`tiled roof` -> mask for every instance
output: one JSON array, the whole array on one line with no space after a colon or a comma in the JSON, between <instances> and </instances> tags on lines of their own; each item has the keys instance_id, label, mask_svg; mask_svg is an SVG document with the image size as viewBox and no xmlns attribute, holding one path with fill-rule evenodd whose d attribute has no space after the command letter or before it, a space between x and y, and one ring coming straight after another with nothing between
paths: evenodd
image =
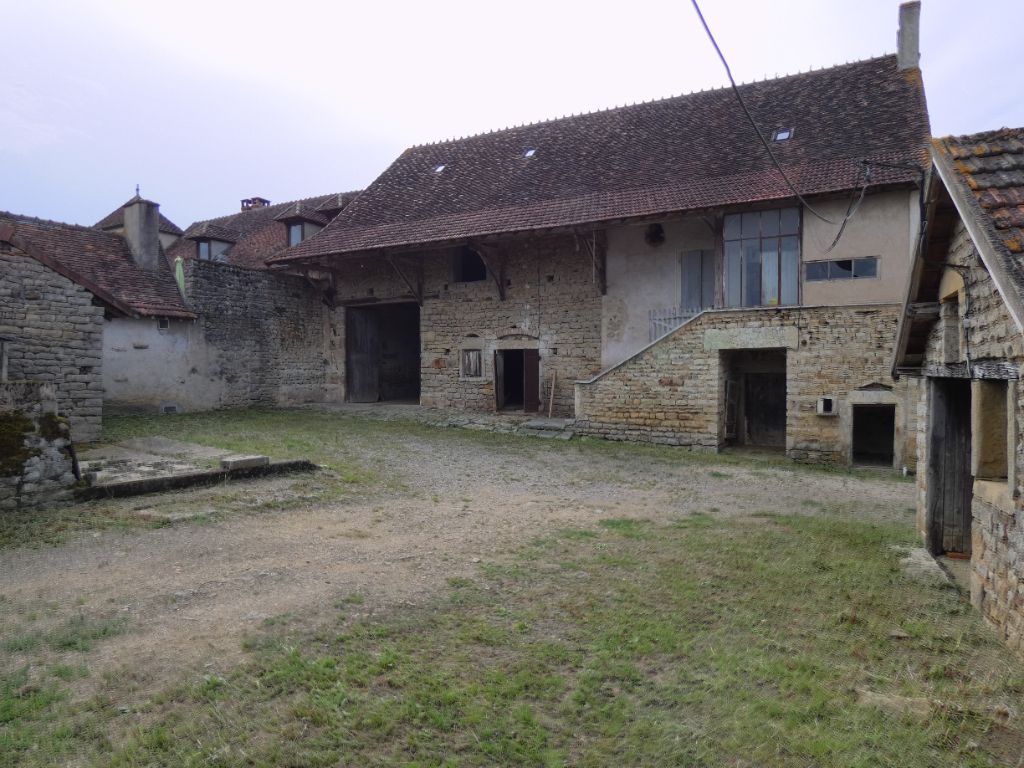
<instances>
[{"instance_id":1,"label":"tiled roof","mask_svg":"<svg viewBox=\"0 0 1024 768\"><path fill-rule=\"evenodd\" d=\"M0 212L0 237L90 291L100 299L125 314L149 316L191 318L195 316L184 304L170 268L161 262L158 270L150 271L139 267L133 259L126 241L122 236L95 229Z\"/></svg>"},{"instance_id":2,"label":"tiled roof","mask_svg":"<svg viewBox=\"0 0 1024 768\"><path fill-rule=\"evenodd\" d=\"M274 260L279 262L371 250L438 243L512 232L571 226L793 197L743 115L731 89L718 89L408 149L322 232ZM739 86L760 129L768 136L777 128L794 128L793 138L772 146L797 189L809 195L849 190L859 185L863 158L926 167L929 128L920 71L898 71L895 55ZM874 167L872 184L913 183L920 177L917 170Z\"/></svg>"},{"instance_id":3,"label":"tiled roof","mask_svg":"<svg viewBox=\"0 0 1024 768\"><path fill-rule=\"evenodd\" d=\"M361 193L361 189L352 191L330 195L324 202L317 206L317 210L321 212L334 212L339 211L345 207L355 199Z\"/></svg>"},{"instance_id":4,"label":"tiled roof","mask_svg":"<svg viewBox=\"0 0 1024 768\"><path fill-rule=\"evenodd\" d=\"M254 208L207 220L195 222L185 230L184 237L167 251L168 260L172 262L179 256L186 259L195 257L196 252L194 239L205 237L223 240L235 244L225 253L229 264L263 270L267 258L288 250L287 233L285 226L278 219L288 211L298 208L316 216L315 220L327 221L322 212L317 212L318 206L337 198L337 194L318 196Z\"/></svg>"},{"instance_id":5,"label":"tiled roof","mask_svg":"<svg viewBox=\"0 0 1024 768\"><path fill-rule=\"evenodd\" d=\"M93 226L98 229L105 230L120 228L124 226L124 209L138 200L138 195L110 213ZM182 235L182 230L165 216L161 212L159 215L159 231L171 234L178 235Z\"/></svg>"},{"instance_id":6,"label":"tiled roof","mask_svg":"<svg viewBox=\"0 0 1024 768\"><path fill-rule=\"evenodd\" d=\"M277 221L287 221L296 219L300 219L318 224L322 226L328 224L328 218L318 211L319 206L315 207L301 202L295 202L273 218Z\"/></svg>"}]
</instances>

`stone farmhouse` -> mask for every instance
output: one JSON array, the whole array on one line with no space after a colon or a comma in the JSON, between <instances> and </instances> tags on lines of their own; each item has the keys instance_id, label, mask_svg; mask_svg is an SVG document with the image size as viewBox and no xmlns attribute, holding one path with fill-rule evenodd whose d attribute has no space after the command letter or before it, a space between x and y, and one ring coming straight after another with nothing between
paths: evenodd
<instances>
[{"instance_id":1,"label":"stone farmhouse","mask_svg":"<svg viewBox=\"0 0 1024 768\"><path fill-rule=\"evenodd\" d=\"M919 399L918 526L931 553L971 558L971 600L1014 649L1024 652L1024 527L1021 523L1021 479L1024 475L1024 447L1018 425L1024 417L1024 395L1018 381L1024 358L1024 278L1020 268L1024 254L1024 129L1017 128L934 140L934 176L927 202L929 226L925 242L914 263L896 348L896 374L923 381Z\"/></svg>"},{"instance_id":2,"label":"stone farmhouse","mask_svg":"<svg viewBox=\"0 0 1024 768\"><path fill-rule=\"evenodd\" d=\"M928 165L929 129L915 36L917 4L906 5L900 54L739 86L750 112L801 198L783 181L729 88L703 92L410 148L323 230L267 261L270 268L319 282L338 308L333 330L345 339L338 362L340 397L355 402L398 400L473 410L542 411L575 418L575 431L616 439L646 440L712 450L731 444L773 447L801 460L909 465L914 463L916 381L890 377L892 344L921 224L922 180Z\"/></svg>"}]
</instances>

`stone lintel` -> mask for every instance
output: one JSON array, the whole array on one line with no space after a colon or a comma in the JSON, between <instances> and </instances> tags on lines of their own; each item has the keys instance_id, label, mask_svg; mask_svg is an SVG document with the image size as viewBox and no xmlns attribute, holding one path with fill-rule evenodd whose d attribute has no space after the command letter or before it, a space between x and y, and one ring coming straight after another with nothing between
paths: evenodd
<instances>
[{"instance_id":1,"label":"stone lintel","mask_svg":"<svg viewBox=\"0 0 1024 768\"><path fill-rule=\"evenodd\" d=\"M709 351L751 349L797 349L799 342L799 332L797 327L743 328L709 329L704 332L704 350Z\"/></svg>"}]
</instances>

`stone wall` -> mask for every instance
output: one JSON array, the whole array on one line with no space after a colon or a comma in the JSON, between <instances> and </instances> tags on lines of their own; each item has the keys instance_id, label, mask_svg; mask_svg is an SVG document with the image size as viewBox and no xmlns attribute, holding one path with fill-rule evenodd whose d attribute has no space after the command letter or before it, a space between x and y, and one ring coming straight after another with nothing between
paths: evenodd
<instances>
[{"instance_id":1,"label":"stone wall","mask_svg":"<svg viewBox=\"0 0 1024 768\"><path fill-rule=\"evenodd\" d=\"M51 385L56 393L59 411L69 418L76 440L89 442L100 437L102 411L102 342L103 308L95 304L90 292L32 258L15 250L0 252L0 336L12 339L7 347L9 381L40 381Z\"/></svg>"},{"instance_id":2,"label":"stone wall","mask_svg":"<svg viewBox=\"0 0 1024 768\"><path fill-rule=\"evenodd\" d=\"M0 512L46 505L71 500L71 487L76 481L68 451L71 441L71 434L67 420L57 415L57 397L53 386L34 382L0 383Z\"/></svg>"},{"instance_id":3,"label":"stone wall","mask_svg":"<svg viewBox=\"0 0 1024 768\"><path fill-rule=\"evenodd\" d=\"M1006 482L975 480L972 501L971 556L972 560L971 601L1011 647L1024 655L1024 526L1022 522L1024 485L1024 446L1019 425L1024 424L1024 388L1016 381L1011 381L1008 415L1014 427L1010 433L1015 436ZM947 253L947 262L963 283L958 295L956 322L958 339L947 345L941 320L935 324L929 334L924 369L928 376L984 377L1017 378L1024 363L1024 341L962 223L956 224ZM931 420L929 387L921 385L918 401L918 487L917 523L922 537L926 535L927 520L929 444L928 435ZM948 285L958 280L947 274Z\"/></svg>"},{"instance_id":4,"label":"stone wall","mask_svg":"<svg viewBox=\"0 0 1024 768\"><path fill-rule=\"evenodd\" d=\"M793 458L805 461L846 463L851 457L852 405L857 404L893 404L896 409L896 464L913 463L916 415L906 395L916 384L891 380L889 369L898 308L889 304L857 307L772 308L707 311L618 366L591 381L576 384L576 431L612 439L648 441L715 451L723 444L725 391L724 354L745 349L784 349L786 353L786 453ZM817 415L817 402L822 397L835 398L837 416Z\"/></svg>"},{"instance_id":5,"label":"stone wall","mask_svg":"<svg viewBox=\"0 0 1024 768\"><path fill-rule=\"evenodd\" d=\"M192 259L185 262L185 297L190 309L200 316L190 330L186 358L188 366L179 397L189 408L218 408L257 405L287 405L308 402L334 402L342 396L344 344L340 324L341 312L327 308L321 289L301 278Z\"/></svg>"},{"instance_id":6,"label":"stone wall","mask_svg":"<svg viewBox=\"0 0 1024 768\"><path fill-rule=\"evenodd\" d=\"M495 409L494 352L501 349L535 349L539 350L542 410L547 413L552 377L555 373L554 414L570 417L574 407L574 381L600 371L601 347L601 296L596 284L591 257L570 238L556 237L509 245L503 270L505 300L500 299L497 286L491 278L476 282L454 282L452 262L454 251L405 256L397 262L410 278L422 280L424 299L420 314L421 348L421 404L428 406L487 411ZM413 301L407 285L383 259L356 259L338 266L338 301L379 303L398 300ZM483 376L469 379L460 374L460 354L463 349L481 349Z\"/></svg>"}]
</instances>

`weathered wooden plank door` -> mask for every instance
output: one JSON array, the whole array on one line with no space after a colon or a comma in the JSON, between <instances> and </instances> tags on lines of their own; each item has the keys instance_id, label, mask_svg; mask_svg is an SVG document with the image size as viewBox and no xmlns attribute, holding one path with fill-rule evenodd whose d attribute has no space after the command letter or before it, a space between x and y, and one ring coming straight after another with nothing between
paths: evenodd
<instances>
[{"instance_id":1,"label":"weathered wooden plank door","mask_svg":"<svg viewBox=\"0 0 1024 768\"><path fill-rule=\"evenodd\" d=\"M501 410L505 405L504 370L504 352L496 350L494 353L494 367L493 365L494 378L495 406L496 410Z\"/></svg>"},{"instance_id":2,"label":"weathered wooden plank door","mask_svg":"<svg viewBox=\"0 0 1024 768\"><path fill-rule=\"evenodd\" d=\"M952 553L971 554L971 507L973 480L970 468L971 433L970 420L970 384L969 380L935 379L931 381L931 395L927 505L927 534L929 550L934 554Z\"/></svg>"},{"instance_id":3,"label":"weathered wooden plank door","mask_svg":"<svg viewBox=\"0 0 1024 768\"><path fill-rule=\"evenodd\" d=\"M535 349L523 349L524 364L523 368L524 372L523 395L525 412L535 412L539 410L541 405L540 396L539 350Z\"/></svg>"},{"instance_id":4,"label":"weathered wooden plank door","mask_svg":"<svg viewBox=\"0 0 1024 768\"><path fill-rule=\"evenodd\" d=\"M377 402L380 398L380 353L379 332L377 317L373 312L354 307L348 309L346 316L346 332L348 400L356 403Z\"/></svg>"}]
</instances>

